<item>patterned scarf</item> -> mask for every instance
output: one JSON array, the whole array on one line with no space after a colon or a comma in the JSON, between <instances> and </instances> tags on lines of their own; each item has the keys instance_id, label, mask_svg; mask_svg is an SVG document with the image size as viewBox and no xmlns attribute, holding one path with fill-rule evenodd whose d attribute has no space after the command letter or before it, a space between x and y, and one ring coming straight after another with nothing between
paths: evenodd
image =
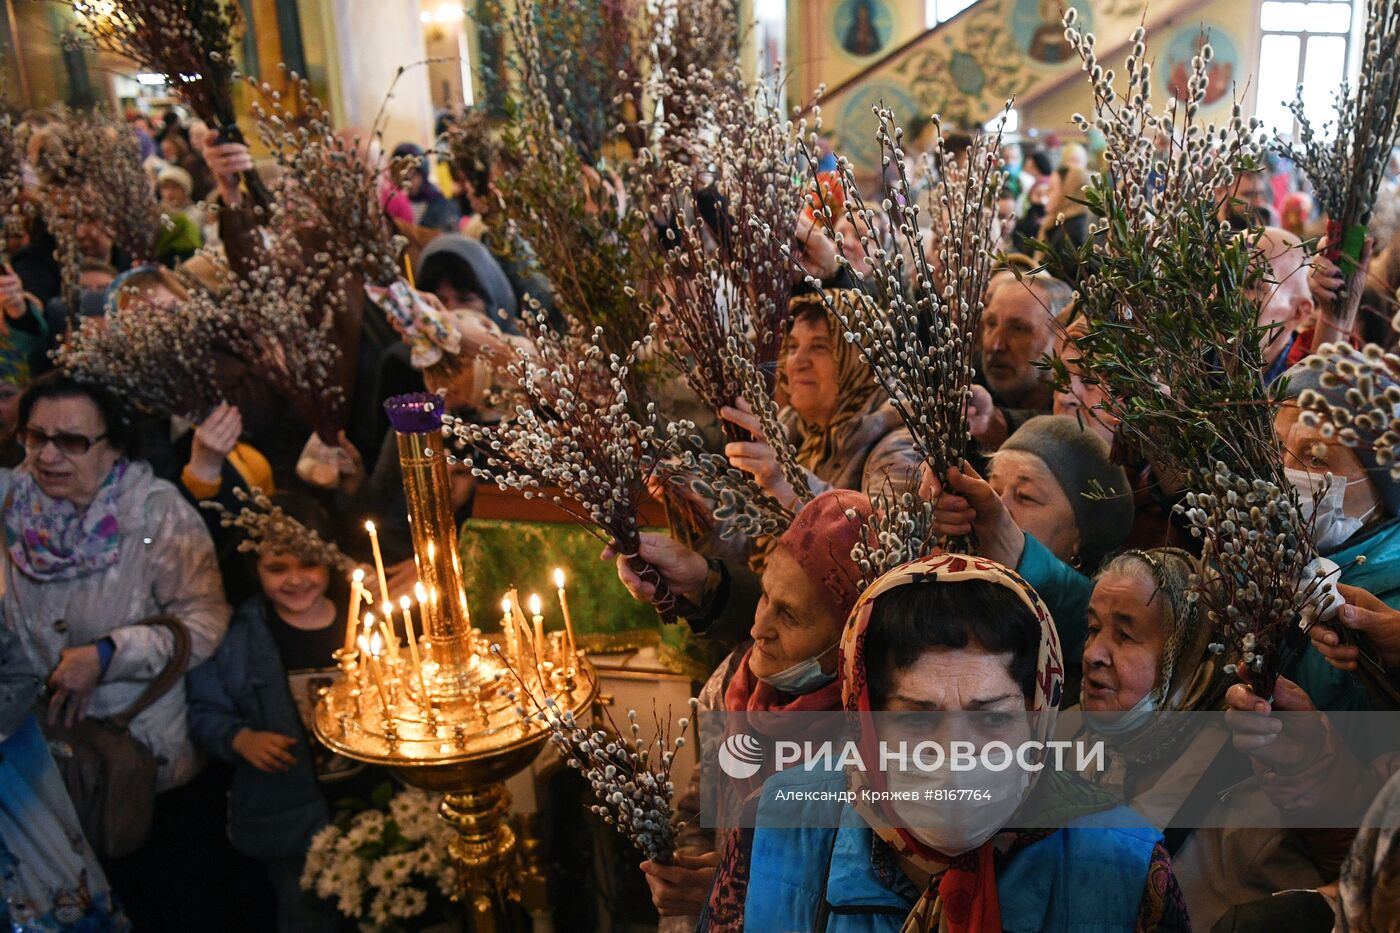
<instances>
[{"instance_id":1,"label":"patterned scarf","mask_svg":"<svg viewBox=\"0 0 1400 933\"><path fill-rule=\"evenodd\" d=\"M832 351L837 364L837 406L828 423L823 426L810 423L793 412L789 420L795 422L798 464L819 476L818 467L831 463L844 449L847 438L858 428L863 417L873 412L886 402L887 396L875 382L869 366L858 347L845 339L843 327L835 316L827 312L826 319L832 338ZM822 299L818 293L796 295L789 301L793 319L813 306L821 307ZM778 374L778 397L788 398L786 366L780 363ZM862 294L854 290L839 290L834 293L838 302L851 302ZM791 348L786 340L780 357L784 361Z\"/></svg>"},{"instance_id":2,"label":"patterned scarf","mask_svg":"<svg viewBox=\"0 0 1400 933\"><path fill-rule=\"evenodd\" d=\"M873 806L860 800L859 790L867 785L877 792L887 790L882 772L849 772L850 789L857 792L855 808L869 826L893 851L930 874L930 883L903 924L902 933L1002 933L994 857L1046 836L1048 832L1002 831L976 849L953 858L927 847L906 829L895 825L899 821L887 804ZM1035 738L1043 742L1052 735L1063 684L1063 666L1058 635L1048 610L1031 587L1014 572L995 562L967 555L943 554L912 561L885 574L865 591L849 618L840 645L844 709L857 714L871 713L865 642L876 598L900 586L931 583L952 584L976 580L992 582L1014 592L1040 622L1040 640L1033 698L1029 710L1039 713ZM870 719L861 715L859 725L862 756L874 755L875 730Z\"/></svg>"},{"instance_id":3,"label":"patterned scarf","mask_svg":"<svg viewBox=\"0 0 1400 933\"><path fill-rule=\"evenodd\" d=\"M1400 828L1400 775L1396 775L1387 782L1371 805L1341 870L1339 890L1339 904L1334 908L1337 915L1336 933L1388 933L1400 927Z\"/></svg>"},{"instance_id":4,"label":"patterned scarf","mask_svg":"<svg viewBox=\"0 0 1400 933\"><path fill-rule=\"evenodd\" d=\"M65 581L102 571L116 564L119 555L120 533L117 515L122 478L128 467L128 461L119 460L113 467L91 503L81 512L71 501L51 498L40 489L34 476L26 471L17 471L4 505L4 520L7 548L17 568L39 582Z\"/></svg>"}]
</instances>

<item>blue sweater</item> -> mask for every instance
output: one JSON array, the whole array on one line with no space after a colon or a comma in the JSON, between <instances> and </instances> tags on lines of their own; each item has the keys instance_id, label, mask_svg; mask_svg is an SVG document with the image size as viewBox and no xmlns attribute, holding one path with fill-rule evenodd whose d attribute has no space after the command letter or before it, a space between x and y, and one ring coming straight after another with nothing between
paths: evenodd
<instances>
[{"instance_id":1,"label":"blue sweater","mask_svg":"<svg viewBox=\"0 0 1400 933\"><path fill-rule=\"evenodd\" d=\"M796 930L836 933L897 933L916 902L912 887L899 892L884 884L871 866L873 832L849 805L829 800L777 800L777 791L827 794L845 787L842 773L783 771L765 782L753 839L744 927L746 933L783 933ZM1021 849L998 867L997 888L1004 930L1014 933L1129 933L1135 929L1154 848L1162 837L1155 829L1096 827L1092 816ZM1138 821L1117 819L1112 810L1100 822L1132 823ZM824 926L817 923L823 899L826 903Z\"/></svg>"},{"instance_id":2,"label":"blue sweater","mask_svg":"<svg viewBox=\"0 0 1400 933\"><path fill-rule=\"evenodd\" d=\"M207 752L236 765L228 800L228 834L235 848L253 858L267 860L305 854L312 836L330 820L311 760L309 743L290 691L282 661L268 626L280 622L270 619L265 599L256 597L243 602L233 616L226 637L214 655L187 675L189 728L196 743ZM296 763L286 772L270 773L256 769L233 750L232 740L242 728L294 736L299 740L292 750Z\"/></svg>"}]
</instances>

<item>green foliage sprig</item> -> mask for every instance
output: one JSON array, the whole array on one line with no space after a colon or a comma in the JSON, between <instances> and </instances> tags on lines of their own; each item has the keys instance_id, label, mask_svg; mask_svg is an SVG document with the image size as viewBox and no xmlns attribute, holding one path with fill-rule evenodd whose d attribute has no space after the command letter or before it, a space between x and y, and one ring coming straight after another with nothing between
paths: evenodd
<instances>
[{"instance_id":1,"label":"green foliage sprig","mask_svg":"<svg viewBox=\"0 0 1400 933\"><path fill-rule=\"evenodd\" d=\"M1237 104L1224 126L1203 125L1196 119L1206 93L1212 49L1206 44L1193 59L1185 95L1154 110L1144 28L1136 29L1125 66L1126 92L1121 98L1114 89L1115 73L1098 63L1093 36L1078 30L1073 8L1065 14L1066 37L1089 74L1095 101L1094 117L1074 116L1081 129L1097 128L1105 136L1105 171L1092 182L1084 198L1095 220L1088 243L1075 255L1048 253L1052 273L1079 281L1077 312L1085 318L1085 334L1075 340L1084 374L1108 390L1103 409L1119 421L1120 438L1135 449L1149 451L1159 474L1179 479L1189 491L1179 507L1202 542L1202 565L1219 571L1220 586L1196 589L1221 640L1215 650L1233 649L1240 675L1261 696L1271 696L1289 629L1295 628L1316 584L1303 573L1315 554L1298 492L1286 477L1273 422L1282 388L1263 384L1263 348L1272 332L1258 323L1268 266L1258 245L1258 232L1237 234L1219 219L1219 210L1237 175L1258 165L1264 148L1256 120L1243 120Z\"/></svg>"}]
</instances>

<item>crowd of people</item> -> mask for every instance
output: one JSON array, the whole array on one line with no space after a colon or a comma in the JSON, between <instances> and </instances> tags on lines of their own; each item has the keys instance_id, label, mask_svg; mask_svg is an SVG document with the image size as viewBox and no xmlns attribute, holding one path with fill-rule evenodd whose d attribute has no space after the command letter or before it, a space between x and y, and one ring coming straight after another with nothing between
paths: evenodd
<instances>
[{"instance_id":1,"label":"crowd of people","mask_svg":"<svg viewBox=\"0 0 1400 933\"><path fill-rule=\"evenodd\" d=\"M51 349L137 299L182 302L194 290L215 290L200 251L237 248L246 198L239 175L258 168L248 148L170 113L159 128L132 116L162 212L158 264L131 265L100 226L84 228L77 304L65 300L54 242L38 214L7 228L0 291L0 490L6 539L0 589L0 885L10 930L338 930L348 921L300 882L306 851L339 802L386 777L320 747L294 698L297 675L331 666L348 600L342 569L311 553L247 548L209 503L237 512L241 495L265 494L308 530L365 560L364 519L377 522L393 599L416 580L397 452L381 404L403 391L437 391L464 418L501 418L489 400L504 360L528 350L529 308L552 313L550 273L508 248L496 165L434 160L412 142L392 150L416 166L384 182L381 205L414 246L417 290L461 325L467 362L446 379L414 367L407 345L374 301L364 300L347 390L351 418L331 447L247 373L246 386L195 424L135 409L121 391L53 370ZM643 535L640 554L617 556L617 575L638 601L656 598L658 578L637 572L638 555L681 601L685 625L729 651L699 693L702 711L1084 710L1092 712L1235 711L1231 729L1181 742L1140 717L1113 738L1114 749L1153 749L1104 774L1085 775L1086 813L1131 806L1177 779L1185 761L1202 770L1227 757L1260 807L1328 807L1353 827L1371 805L1394 820L1393 762L1326 735L1280 733L1271 711L1378 709L1354 673L1358 649L1323 625L1288 662L1273 698L1254 697L1226 671L1190 591L1197 545L1172 509L1184 493L1145 451L1123 451L1101 402L1110 388L1078 377L1074 287L1043 269L1044 251L1081 248L1091 234L1083 192L1098 167L1084 145L1049 142L1002 148L1001 266L986 291L963 469L934 477L841 321L809 287L795 287L776 381L781 420L809 488L794 489L745 400L717 413L737 435L721 452L797 518L772 542ZM692 820L674 861L641 865L663 924L714 930L1325 930L1384 930L1400 922L1390 830L1117 830L1083 823L1052 831L905 830L864 809L790 830L805 814L776 813L778 788L820 788L832 775L763 773L747 789L757 829L704 831ZM1366 447L1349 447L1288 404L1277 413L1276 430L1294 482L1318 499L1316 546L1342 567L1340 627L1366 635L1386 670L1400 670L1400 479ZM1324 314L1343 278L1315 249L1320 223L1293 167L1279 162L1220 193L1220 221L1257 230L1269 267L1259 320L1271 326L1259 380L1338 395L1305 361L1338 329ZM157 769L150 831L124 841L122 800L99 794L71 799L55 760L85 720L124 720ZM934 501L937 533L976 538L977 558L941 553L904 565L863 590L852 549L872 502L909 494ZM1397 282L1394 172L1371 230L1374 248L1354 339L1392 342ZM835 241L809 223L800 242L808 269L830 289L854 287ZM477 478L454 464L452 505L459 522L470 516ZM698 783L677 798L681 816L698 813ZM43 141L47 117L31 114L31 139ZM42 202L43 181L32 175L25 197Z\"/></svg>"}]
</instances>

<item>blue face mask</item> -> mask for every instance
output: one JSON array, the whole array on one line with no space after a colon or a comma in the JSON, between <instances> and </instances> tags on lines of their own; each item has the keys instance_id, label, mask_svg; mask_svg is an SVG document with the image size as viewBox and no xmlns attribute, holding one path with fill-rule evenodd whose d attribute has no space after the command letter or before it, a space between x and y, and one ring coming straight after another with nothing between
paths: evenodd
<instances>
[{"instance_id":1,"label":"blue face mask","mask_svg":"<svg viewBox=\"0 0 1400 933\"><path fill-rule=\"evenodd\" d=\"M839 640L825 650L772 675L758 677L759 680L788 695L797 696L808 694L834 681L837 673L826 673L822 671L820 660L839 646Z\"/></svg>"},{"instance_id":2,"label":"blue face mask","mask_svg":"<svg viewBox=\"0 0 1400 933\"><path fill-rule=\"evenodd\" d=\"M1109 711L1096 711L1086 716L1086 723L1091 730L1108 738L1121 738L1132 734L1145 725L1153 713L1157 711L1156 688L1146 694L1128 710L1116 713Z\"/></svg>"}]
</instances>

